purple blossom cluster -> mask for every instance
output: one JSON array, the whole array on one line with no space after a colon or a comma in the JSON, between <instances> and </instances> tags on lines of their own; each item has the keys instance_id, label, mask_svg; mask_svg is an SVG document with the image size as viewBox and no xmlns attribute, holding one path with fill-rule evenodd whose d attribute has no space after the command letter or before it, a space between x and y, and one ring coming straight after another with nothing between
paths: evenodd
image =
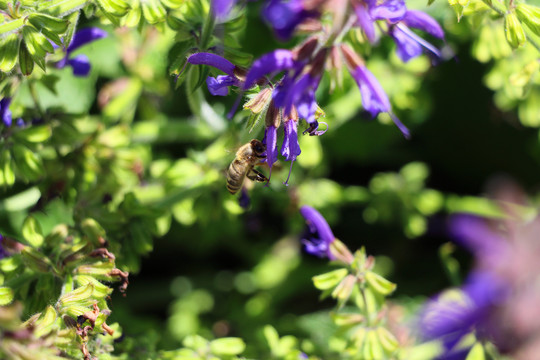
<instances>
[{"instance_id":1,"label":"purple blossom cluster","mask_svg":"<svg viewBox=\"0 0 540 360\"><path fill-rule=\"evenodd\" d=\"M81 47L87 44L105 37L108 35L106 31L96 27L90 27L79 30L75 33L69 45L66 49L64 58L57 63L56 67L60 69L70 66L75 76L83 77L88 76L91 68L90 62L87 56L83 54L71 57L72 53Z\"/></svg>"},{"instance_id":2,"label":"purple blossom cluster","mask_svg":"<svg viewBox=\"0 0 540 360\"><path fill-rule=\"evenodd\" d=\"M308 127L304 134L321 135L327 130L319 131L318 108L315 94L326 70L341 70L344 63L357 84L361 94L363 108L374 117L381 113L388 113L405 137L410 137L409 129L393 114L388 96L374 75L367 69L364 59L342 40L346 32L355 28L360 29L369 43L377 44L381 35L389 35L396 43L398 55L404 62L422 54L424 47L433 56L440 57L439 50L413 32L411 28L420 30L439 39L445 38L443 31L436 21L425 13L407 8L404 0L266 0L263 6L262 16L280 40L288 40L299 30L309 34L304 42L292 49L276 49L257 58L249 69L242 69L223 57L209 52L197 52L188 57L187 63L195 65L209 65L225 74L207 78L207 85L211 95L226 96L229 92L229 87L234 86L242 93L250 91L260 91L255 101L256 107L266 111L266 127L263 141L267 148L266 161L271 169L277 158L277 130L283 124L284 138L281 151L283 157L292 164L301 153L298 143L298 121L302 119L307 123ZM235 0L213 0L212 7L214 16L219 20L224 21L235 4ZM322 19L322 14L330 13L334 22L330 26ZM253 111L253 107L245 106Z\"/></svg>"},{"instance_id":3,"label":"purple blossom cluster","mask_svg":"<svg viewBox=\"0 0 540 360\"><path fill-rule=\"evenodd\" d=\"M464 340L467 335L473 333L478 341L491 341L501 353L510 354L516 359L535 359L540 352L540 306L540 243L537 238L540 233L540 215L530 221L509 214L505 220L492 221L471 215L456 215L449 220L450 232L456 242L474 254L476 261L475 267L459 291L446 292L429 302L423 312L421 322L421 332L426 339L440 339L445 350L439 359L465 359L472 345Z\"/></svg>"}]
</instances>

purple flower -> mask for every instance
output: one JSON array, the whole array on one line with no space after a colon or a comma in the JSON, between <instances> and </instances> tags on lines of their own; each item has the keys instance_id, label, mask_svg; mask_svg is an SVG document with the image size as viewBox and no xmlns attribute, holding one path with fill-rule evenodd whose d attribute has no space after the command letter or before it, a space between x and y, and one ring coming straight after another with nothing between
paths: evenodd
<instances>
[{"instance_id":1,"label":"purple flower","mask_svg":"<svg viewBox=\"0 0 540 360\"><path fill-rule=\"evenodd\" d=\"M436 20L427 14L423 12L416 10L407 10L402 22L409 27L415 28L423 31L435 37L440 39L444 39L444 33L441 27Z\"/></svg>"},{"instance_id":2,"label":"purple flower","mask_svg":"<svg viewBox=\"0 0 540 360\"><path fill-rule=\"evenodd\" d=\"M0 101L0 116L2 120L2 121L6 127L10 127L12 124L12 113L9 107L11 103L12 99L10 97L6 97L1 100Z\"/></svg>"},{"instance_id":3,"label":"purple flower","mask_svg":"<svg viewBox=\"0 0 540 360\"><path fill-rule=\"evenodd\" d=\"M0 233L0 260L4 258L9 256L9 254L4 247L4 238Z\"/></svg>"},{"instance_id":4,"label":"purple flower","mask_svg":"<svg viewBox=\"0 0 540 360\"><path fill-rule=\"evenodd\" d=\"M196 65L207 65L215 68L225 73L227 75L219 75L216 77L208 77L206 80L208 89L211 94L215 96L228 96L229 86L240 86L241 82L237 77L235 73L238 70L234 64L221 56L211 53L201 52L199 53L195 53L188 57L187 62L188 63Z\"/></svg>"},{"instance_id":5,"label":"purple flower","mask_svg":"<svg viewBox=\"0 0 540 360\"><path fill-rule=\"evenodd\" d=\"M274 74L286 70L294 69L297 64L294 59L294 54L290 50L278 49L262 56L253 62L252 66L247 74L244 86L244 90L251 88L255 83L258 80L269 74Z\"/></svg>"},{"instance_id":6,"label":"purple flower","mask_svg":"<svg viewBox=\"0 0 540 360\"><path fill-rule=\"evenodd\" d=\"M227 96L229 92L229 86L237 85L237 81L235 78L228 75L220 75L216 77L207 77L206 81L208 89L211 94L215 96Z\"/></svg>"},{"instance_id":7,"label":"purple flower","mask_svg":"<svg viewBox=\"0 0 540 360\"><path fill-rule=\"evenodd\" d=\"M251 203L251 200L247 190L245 186L243 186L241 190L240 197L239 195L238 201L240 206L245 210L246 210L250 207Z\"/></svg>"},{"instance_id":8,"label":"purple flower","mask_svg":"<svg viewBox=\"0 0 540 360\"><path fill-rule=\"evenodd\" d=\"M211 8L215 17L219 20L223 20L227 18L229 14L236 2L236 0L212 0L211 4Z\"/></svg>"},{"instance_id":9,"label":"purple flower","mask_svg":"<svg viewBox=\"0 0 540 360\"><path fill-rule=\"evenodd\" d=\"M368 10L367 4L360 2L354 8L355 12L357 16L358 24L363 31L367 38L370 43L374 43L376 40L376 35L375 30L374 21L371 17Z\"/></svg>"},{"instance_id":10,"label":"purple flower","mask_svg":"<svg viewBox=\"0 0 540 360\"><path fill-rule=\"evenodd\" d=\"M277 37L282 40L288 40L292 35L296 27L307 18L314 17L318 15L316 11L309 11L304 8L303 0L269 0L263 10L263 17L270 25L274 30Z\"/></svg>"},{"instance_id":11,"label":"purple flower","mask_svg":"<svg viewBox=\"0 0 540 360\"><path fill-rule=\"evenodd\" d=\"M305 218L307 225L306 231L301 240L305 247L307 253L320 257L328 257L330 260L334 258L330 251L330 245L334 240L335 238L327 222L319 212L310 206L301 206L300 211L301 215Z\"/></svg>"},{"instance_id":12,"label":"purple flower","mask_svg":"<svg viewBox=\"0 0 540 360\"><path fill-rule=\"evenodd\" d=\"M313 124L315 121L315 113L317 109L317 104L315 98L315 93L320 81L320 76L315 77L308 73L302 76L295 82L289 86L281 85L274 91L274 98L276 105L284 109L285 114L289 114L291 111L294 104L300 117L305 119L309 124Z\"/></svg>"},{"instance_id":13,"label":"purple flower","mask_svg":"<svg viewBox=\"0 0 540 360\"><path fill-rule=\"evenodd\" d=\"M265 134L262 142L266 147L266 157L263 161L267 163L270 168L270 172L268 178L269 181L271 177L272 166L277 160L278 151L277 150L277 128L273 125L268 125L265 130Z\"/></svg>"},{"instance_id":14,"label":"purple flower","mask_svg":"<svg viewBox=\"0 0 540 360\"><path fill-rule=\"evenodd\" d=\"M382 87L373 74L364 66L359 66L351 70L351 74L356 82L359 88L361 94L363 107L374 117L378 115L379 113L384 112L391 114L393 121L406 138L410 138L410 132L400 120L391 113L391 106L388 98Z\"/></svg>"},{"instance_id":15,"label":"purple flower","mask_svg":"<svg viewBox=\"0 0 540 360\"><path fill-rule=\"evenodd\" d=\"M460 290L450 290L441 294L436 298L428 302L421 313L420 328L423 339L430 340L439 339L444 347L444 354L438 359L465 359L469 349L462 349L458 345L465 336L474 331L480 338L489 331L490 323L490 315L497 305L506 298L506 284L493 273L478 271L472 273Z\"/></svg>"},{"instance_id":16,"label":"purple flower","mask_svg":"<svg viewBox=\"0 0 540 360\"><path fill-rule=\"evenodd\" d=\"M456 243L466 248L474 254L481 267L486 268L492 268L499 263L504 262L504 258L512 252L510 245L503 237L488 226L484 219L473 215L465 214L453 215L449 222L450 234Z\"/></svg>"},{"instance_id":17,"label":"purple flower","mask_svg":"<svg viewBox=\"0 0 540 360\"><path fill-rule=\"evenodd\" d=\"M373 0L369 0L368 4L369 8L369 13L372 20L387 20L391 23L395 23L399 21L404 17L407 10L404 0L387 0L377 5L377 2Z\"/></svg>"},{"instance_id":18,"label":"purple flower","mask_svg":"<svg viewBox=\"0 0 540 360\"><path fill-rule=\"evenodd\" d=\"M82 29L75 33L70 44L67 48L65 57L55 65L60 69L70 65L75 76L83 77L88 75L91 67L88 57L83 54L78 55L72 58L70 58L71 53L84 45L107 36L107 32L97 27L92 27L88 28Z\"/></svg>"},{"instance_id":19,"label":"purple flower","mask_svg":"<svg viewBox=\"0 0 540 360\"><path fill-rule=\"evenodd\" d=\"M408 27L401 23L391 27L390 32L389 32L395 42L397 47L396 51L401 60L405 62L422 54L422 48L425 48L433 53L438 58L441 56L439 50L428 42L423 39L410 30Z\"/></svg>"},{"instance_id":20,"label":"purple flower","mask_svg":"<svg viewBox=\"0 0 540 360\"><path fill-rule=\"evenodd\" d=\"M283 143L281 149L281 154L286 160L291 162L289 173L287 179L284 184L287 185L292 171L293 162L295 161L298 155L300 155L301 151L298 141L297 128L297 121L291 117L284 122L284 138Z\"/></svg>"}]
</instances>

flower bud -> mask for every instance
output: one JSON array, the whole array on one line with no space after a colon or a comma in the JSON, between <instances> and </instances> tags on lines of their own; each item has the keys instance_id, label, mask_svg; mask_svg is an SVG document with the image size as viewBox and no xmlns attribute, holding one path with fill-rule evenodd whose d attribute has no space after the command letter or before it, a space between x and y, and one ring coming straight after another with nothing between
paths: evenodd
<instances>
[{"instance_id":1,"label":"flower bud","mask_svg":"<svg viewBox=\"0 0 540 360\"><path fill-rule=\"evenodd\" d=\"M521 3L516 6L516 13L519 20L527 25L534 34L540 36L540 7L538 7L522 3Z\"/></svg>"},{"instance_id":2,"label":"flower bud","mask_svg":"<svg viewBox=\"0 0 540 360\"><path fill-rule=\"evenodd\" d=\"M279 109L274 105L274 101L272 100L269 106L267 111L265 120L265 124L267 128L271 126L272 126L277 129L280 126L281 122L281 114Z\"/></svg>"},{"instance_id":3,"label":"flower bud","mask_svg":"<svg viewBox=\"0 0 540 360\"><path fill-rule=\"evenodd\" d=\"M511 13L507 14L505 18L505 28L506 38L508 42L513 48L517 48L525 43L526 39L525 33L522 26L515 13L511 12Z\"/></svg>"},{"instance_id":4,"label":"flower bud","mask_svg":"<svg viewBox=\"0 0 540 360\"><path fill-rule=\"evenodd\" d=\"M318 45L318 38L314 36L310 38L305 42L295 49L293 51L294 57L296 61L302 61L302 60L310 58L317 47Z\"/></svg>"},{"instance_id":5,"label":"flower bud","mask_svg":"<svg viewBox=\"0 0 540 360\"><path fill-rule=\"evenodd\" d=\"M342 52L346 63L349 68L349 69L353 69L364 66L364 62L360 56L352 49L347 45L342 43L341 48Z\"/></svg>"},{"instance_id":6,"label":"flower bud","mask_svg":"<svg viewBox=\"0 0 540 360\"><path fill-rule=\"evenodd\" d=\"M257 114L261 113L268 104L271 98L272 93L272 89L269 87L267 87L262 90L250 100L244 104L243 109L249 109L252 113Z\"/></svg>"}]
</instances>

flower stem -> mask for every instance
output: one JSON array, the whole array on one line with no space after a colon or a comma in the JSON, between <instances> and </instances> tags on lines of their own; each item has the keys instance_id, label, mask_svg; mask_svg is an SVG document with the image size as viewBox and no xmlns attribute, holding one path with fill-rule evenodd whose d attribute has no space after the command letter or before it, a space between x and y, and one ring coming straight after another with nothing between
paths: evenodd
<instances>
[{"instance_id":1,"label":"flower stem","mask_svg":"<svg viewBox=\"0 0 540 360\"><path fill-rule=\"evenodd\" d=\"M45 114L39 103L35 87L33 81L29 81L28 83L29 91L35 106L40 115L43 120L45 120Z\"/></svg>"}]
</instances>

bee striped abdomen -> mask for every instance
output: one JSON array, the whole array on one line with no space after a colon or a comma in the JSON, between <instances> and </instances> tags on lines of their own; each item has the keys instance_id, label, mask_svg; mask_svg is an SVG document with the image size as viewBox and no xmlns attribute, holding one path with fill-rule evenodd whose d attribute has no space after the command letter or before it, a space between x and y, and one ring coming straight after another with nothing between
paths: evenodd
<instances>
[{"instance_id":1,"label":"bee striped abdomen","mask_svg":"<svg viewBox=\"0 0 540 360\"><path fill-rule=\"evenodd\" d=\"M245 177L248 170L248 166L240 161L236 159L230 164L227 174L227 189L231 194L235 194L242 187L243 181Z\"/></svg>"}]
</instances>

